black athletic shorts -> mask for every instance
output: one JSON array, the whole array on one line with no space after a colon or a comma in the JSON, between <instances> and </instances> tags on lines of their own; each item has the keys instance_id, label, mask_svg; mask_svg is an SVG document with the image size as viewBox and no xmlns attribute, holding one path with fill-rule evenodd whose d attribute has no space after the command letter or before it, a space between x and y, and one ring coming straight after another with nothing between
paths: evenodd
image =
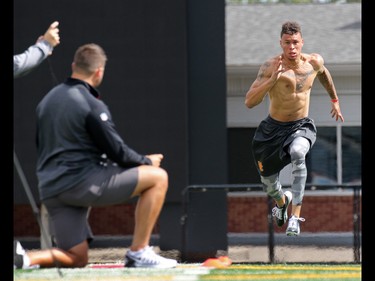
<instances>
[{"instance_id":1,"label":"black athletic shorts","mask_svg":"<svg viewBox=\"0 0 375 281\"><path fill-rule=\"evenodd\" d=\"M304 137L310 141L310 150L314 143L315 143L317 131L313 120L307 117L299 120L288 122L284 122L276 121L269 116L264 121L263 119L256 130L252 143L252 151L256 166L260 175L265 176L269 176L278 173L287 165L292 161L288 152L288 146L296 137Z\"/></svg>"}]
</instances>

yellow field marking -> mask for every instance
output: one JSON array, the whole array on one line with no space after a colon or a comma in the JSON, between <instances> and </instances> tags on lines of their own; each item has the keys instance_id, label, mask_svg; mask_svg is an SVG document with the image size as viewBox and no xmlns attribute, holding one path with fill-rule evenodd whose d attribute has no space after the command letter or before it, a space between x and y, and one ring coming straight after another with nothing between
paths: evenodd
<instances>
[{"instance_id":1,"label":"yellow field marking","mask_svg":"<svg viewBox=\"0 0 375 281\"><path fill-rule=\"evenodd\" d=\"M339 270L357 271L361 271L361 265L345 266L334 266L330 265L324 266L299 265L272 265L270 265L248 265L234 264L223 269L225 270L236 269L238 269L263 270L261 269L270 270L281 270L279 269L286 270L318 270L335 271ZM200 264L180 264L175 268L208 268L206 267L205 267Z\"/></svg>"},{"instance_id":2,"label":"yellow field marking","mask_svg":"<svg viewBox=\"0 0 375 281\"><path fill-rule=\"evenodd\" d=\"M327 279L340 281L351 280L361 280L361 265L326 265L293 265L273 264L256 265L234 264L222 269L213 269L202 266L202 264L180 264L174 269L167 269L163 270L157 269L119 268L97 269L88 268L80 269L62 269L65 280L84 281L151 281L187 281L208 280L212 281L231 280L250 280L276 280L284 281L291 280L305 280L309 281ZM29 272L25 272L13 280L18 281L44 281L49 280L56 281L57 275L57 271L50 269L43 269ZM242 272L240 270L248 270L248 273Z\"/></svg>"},{"instance_id":3,"label":"yellow field marking","mask_svg":"<svg viewBox=\"0 0 375 281\"><path fill-rule=\"evenodd\" d=\"M259 269L264 269L275 270L279 269L286 270L297 270L301 269L306 270L322 270L331 271L344 270L357 271L361 271L361 267L360 265L348 266L335 266L329 265L325 266L297 265L299 266L283 265L231 265L228 269Z\"/></svg>"},{"instance_id":4,"label":"yellow field marking","mask_svg":"<svg viewBox=\"0 0 375 281\"><path fill-rule=\"evenodd\" d=\"M342 280L356 278L361 278L361 273L350 273L328 274L279 274L271 273L269 274L258 274L250 275L252 274L230 275L217 275L201 276L201 280L207 279L212 280L228 280L229 277L231 281L232 280L287 280L300 279L298 280L319 279L323 278L326 279L333 279Z\"/></svg>"}]
</instances>

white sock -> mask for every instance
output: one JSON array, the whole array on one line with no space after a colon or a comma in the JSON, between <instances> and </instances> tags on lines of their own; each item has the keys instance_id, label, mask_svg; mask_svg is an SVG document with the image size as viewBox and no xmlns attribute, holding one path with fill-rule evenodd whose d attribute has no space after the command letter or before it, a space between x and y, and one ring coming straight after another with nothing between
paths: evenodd
<instances>
[{"instance_id":1,"label":"white sock","mask_svg":"<svg viewBox=\"0 0 375 281\"><path fill-rule=\"evenodd\" d=\"M147 246L137 251L133 251L129 250L129 252L133 255L138 256L142 255L142 253L149 247Z\"/></svg>"}]
</instances>

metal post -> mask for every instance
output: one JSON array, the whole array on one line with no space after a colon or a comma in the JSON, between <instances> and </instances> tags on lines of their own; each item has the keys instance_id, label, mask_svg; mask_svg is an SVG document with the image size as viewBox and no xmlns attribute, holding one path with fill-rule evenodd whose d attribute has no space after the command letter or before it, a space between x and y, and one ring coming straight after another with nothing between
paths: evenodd
<instances>
[{"instance_id":1,"label":"metal post","mask_svg":"<svg viewBox=\"0 0 375 281\"><path fill-rule=\"evenodd\" d=\"M274 245L274 230L272 214L273 203L273 199L269 196L267 196L268 212L268 217L267 215L268 221L268 228L269 232L268 239L269 257L270 263L272 263L273 264L275 260Z\"/></svg>"},{"instance_id":2,"label":"metal post","mask_svg":"<svg viewBox=\"0 0 375 281\"><path fill-rule=\"evenodd\" d=\"M360 263L361 258L360 257L360 252L361 240L360 236L361 228L360 203L361 199L360 198L360 188L354 187L353 188L353 235L354 239L353 243L354 243L353 247L354 253L354 260L356 263Z\"/></svg>"}]
</instances>

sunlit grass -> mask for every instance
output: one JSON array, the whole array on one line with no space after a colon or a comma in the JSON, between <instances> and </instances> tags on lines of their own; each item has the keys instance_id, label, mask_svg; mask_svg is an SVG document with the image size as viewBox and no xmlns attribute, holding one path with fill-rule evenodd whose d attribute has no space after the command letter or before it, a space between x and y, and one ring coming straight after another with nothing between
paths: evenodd
<instances>
[{"instance_id":1,"label":"sunlit grass","mask_svg":"<svg viewBox=\"0 0 375 281\"><path fill-rule=\"evenodd\" d=\"M357 264L344 264L340 265L320 264L233 264L228 267L220 269L210 268L204 267L199 264L181 264L177 268L169 269L146 269L124 268L93 268L89 267L78 269L55 268L45 269L19 270L14 270L14 280L18 281L29 280L37 281L52 280L93 281L99 280L114 281L158 281L179 280L183 281L218 280L260 280L264 281L271 280L287 280L300 281L304 280L313 281L361 281L361 265Z\"/></svg>"}]
</instances>

